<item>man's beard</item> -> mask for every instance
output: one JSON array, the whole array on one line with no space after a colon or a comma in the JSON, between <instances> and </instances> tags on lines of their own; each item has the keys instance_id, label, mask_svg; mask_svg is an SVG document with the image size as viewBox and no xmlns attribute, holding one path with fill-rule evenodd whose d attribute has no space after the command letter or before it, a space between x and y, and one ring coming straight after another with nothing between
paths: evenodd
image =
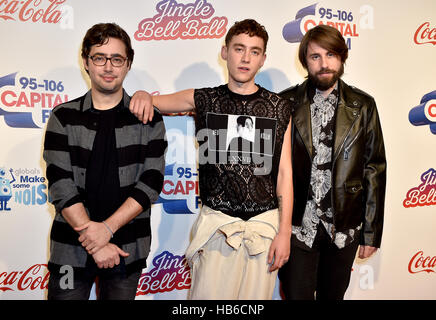
<instances>
[{"instance_id":1,"label":"man's beard","mask_svg":"<svg viewBox=\"0 0 436 320\"><path fill-rule=\"evenodd\" d=\"M344 66L342 63L341 66L339 70L338 71L327 69L321 69L318 73L314 74L309 73L308 76L309 80L313 83L318 90L324 91L329 89L333 87L339 78L343 75L344 71ZM325 73L327 72L333 75L330 79L324 78L326 79L320 79L317 74Z\"/></svg>"}]
</instances>

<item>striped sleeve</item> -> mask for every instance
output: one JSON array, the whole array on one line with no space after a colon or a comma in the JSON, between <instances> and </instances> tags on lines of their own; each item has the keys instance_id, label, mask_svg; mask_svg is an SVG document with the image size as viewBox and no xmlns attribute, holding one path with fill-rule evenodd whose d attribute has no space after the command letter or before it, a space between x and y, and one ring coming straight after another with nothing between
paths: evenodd
<instances>
[{"instance_id":1,"label":"striped sleeve","mask_svg":"<svg viewBox=\"0 0 436 320\"><path fill-rule=\"evenodd\" d=\"M143 170L140 173L139 179L129 195L134 199L146 210L150 208L151 204L157 200L163 186L165 163L165 152L167 148L167 142L165 134L165 125L161 114L155 111L153 120L146 125L146 130L142 130L142 139L144 144L146 144L146 152L144 160Z\"/></svg>"},{"instance_id":2,"label":"striped sleeve","mask_svg":"<svg viewBox=\"0 0 436 320\"><path fill-rule=\"evenodd\" d=\"M57 212L61 212L63 208L70 206L81 201L77 188L74 181L68 144L68 137L64 127L59 120L55 112L53 110L48 121L45 135L43 157L46 163L46 175L48 182L48 188L51 203L55 206Z\"/></svg>"}]
</instances>

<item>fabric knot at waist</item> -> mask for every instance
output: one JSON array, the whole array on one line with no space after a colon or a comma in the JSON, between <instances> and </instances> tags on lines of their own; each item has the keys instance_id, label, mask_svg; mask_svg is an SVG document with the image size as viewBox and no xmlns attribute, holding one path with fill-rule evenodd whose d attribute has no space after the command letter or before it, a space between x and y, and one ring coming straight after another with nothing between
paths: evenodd
<instances>
[{"instance_id":1,"label":"fabric knot at waist","mask_svg":"<svg viewBox=\"0 0 436 320\"><path fill-rule=\"evenodd\" d=\"M261 253L268 249L265 246L264 242L262 238L274 239L276 233L274 229L270 226L264 223L257 223L254 221L237 221L220 227L219 229L226 237L226 243L235 249L239 248L243 242L247 250L249 255L256 255Z\"/></svg>"},{"instance_id":2,"label":"fabric knot at waist","mask_svg":"<svg viewBox=\"0 0 436 320\"><path fill-rule=\"evenodd\" d=\"M226 237L226 243L234 249L237 250L243 242L246 249L249 255L257 255L270 248L265 248L264 238L268 238L273 239L277 233L279 222L279 217L277 209L270 210L260 214L246 221L240 218L227 215L219 211L214 210L204 205L202 208L199 216L193 225L192 230L193 238L185 253L188 263L192 267L192 260L202 247L218 232Z\"/></svg>"}]
</instances>

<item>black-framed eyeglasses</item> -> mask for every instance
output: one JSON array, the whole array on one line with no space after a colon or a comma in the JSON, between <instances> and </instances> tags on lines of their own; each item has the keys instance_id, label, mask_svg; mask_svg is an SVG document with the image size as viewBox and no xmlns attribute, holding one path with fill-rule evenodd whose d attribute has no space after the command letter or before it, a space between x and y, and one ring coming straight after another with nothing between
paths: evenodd
<instances>
[{"instance_id":1,"label":"black-framed eyeglasses","mask_svg":"<svg viewBox=\"0 0 436 320\"><path fill-rule=\"evenodd\" d=\"M92 56L88 56L92 61L94 65L98 66L102 66L106 65L108 59L109 60L110 60L111 65L114 67L120 67L124 65L124 63L129 59L121 56L107 57L103 55L97 54Z\"/></svg>"}]
</instances>

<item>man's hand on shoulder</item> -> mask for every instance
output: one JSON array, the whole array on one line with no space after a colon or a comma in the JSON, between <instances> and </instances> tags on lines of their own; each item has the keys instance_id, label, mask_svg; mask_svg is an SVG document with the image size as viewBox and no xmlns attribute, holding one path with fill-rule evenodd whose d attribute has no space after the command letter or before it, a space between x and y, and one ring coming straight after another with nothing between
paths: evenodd
<instances>
[{"instance_id":1,"label":"man's hand on shoulder","mask_svg":"<svg viewBox=\"0 0 436 320\"><path fill-rule=\"evenodd\" d=\"M134 114L140 121L142 121L145 125L148 121L152 121L154 113L152 96L148 92L144 91L136 91L130 100L129 109L133 115Z\"/></svg>"}]
</instances>

